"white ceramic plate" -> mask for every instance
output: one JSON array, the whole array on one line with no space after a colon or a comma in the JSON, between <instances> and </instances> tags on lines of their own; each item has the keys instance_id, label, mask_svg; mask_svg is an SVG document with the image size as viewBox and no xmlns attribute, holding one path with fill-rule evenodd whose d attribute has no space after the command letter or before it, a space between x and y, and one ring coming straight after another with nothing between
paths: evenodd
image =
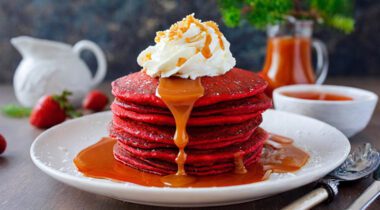
<instances>
[{"instance_id":1,"label":"white ceramic plate","mask_svg":"<svg viewBox=\"0 0 380 210\"><path fill-rule=\"evenodd\" d=\"M296 173L278 174L272 174L269 180L257 183L236 186L224 187L196 188L168 188L148 187L127 183L121 183L103 179L97 179L85 177L77 171L72 160L79 151L96 142L102 137L107 136L107 126L111 119L111 112L105 112L91 115L68 121L52 128L41 134L34 142L31 147L31 157L36 166L47 174L60 181L79 189L125 201L143 204L163 206L211 206L224 205L249 201L258 199L293 189L319 179L341 164L347 156L350 150L350 143L340 131L327 124L307 117L271 110L264 112L264 120L262 127L268 131L293 138L298 146L309 152L311 158L307 165Z\"/></svg>"}]
</instances>

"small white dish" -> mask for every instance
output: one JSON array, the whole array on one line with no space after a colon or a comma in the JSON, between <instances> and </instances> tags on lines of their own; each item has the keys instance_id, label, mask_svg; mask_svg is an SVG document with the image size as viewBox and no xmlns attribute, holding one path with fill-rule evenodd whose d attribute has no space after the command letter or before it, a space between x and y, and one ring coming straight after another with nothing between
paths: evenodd
<instances>
[{"instance_id":1,"label":"small white dish","mask_svg":"<svg viewBox=\"0 0 380 210\"><path fill-rule=\"evenodd\" d=\"M176 206L187 207L224 205L245 202L262 198L293 189L317 180L324 176L342 163L349 153L350 149L349 141L340 131L325 123L303 116L271 110L267 110L263 115L264 119L262 127L268 131L293 138L296 145L307 151L310 155L310 161L300 170L295 173L277 174L272 174L269 180L251 184L226 187L192 188L169 188L147 187L129 183L115 182L103 179L88 178L79 173L73 163L73 159L79 151L95 143L102 137L107 136L107 125L111 120L112 112L105 112L91 115L68 121L44 132L34 141L31 147L31 157L36 166L50 176L73 187L90 192L129 202L161 206Z\"/></svg>"},{"instance_id":2,"label":"small white dish","mask_svg":"<svg viewBox=\"0 0 380 210\"><path fill-rule=\"evenodd\" d=\"M357 88L343 86L325 85L289 85L291 86L286 86L275 89L273 93L273 100L275 109L277 110L295 113L308 116L325 122L335 127L344 133L347 137L351 137L364 129L370 121L378 100L378 96L374 93L369 91ZM313 100L301 99L284 95L285 92L301 92L313 91L327 93L337 94L347 96L353 98L353 100L343 101L331 101Z\"/></svg>"}]
</instances>

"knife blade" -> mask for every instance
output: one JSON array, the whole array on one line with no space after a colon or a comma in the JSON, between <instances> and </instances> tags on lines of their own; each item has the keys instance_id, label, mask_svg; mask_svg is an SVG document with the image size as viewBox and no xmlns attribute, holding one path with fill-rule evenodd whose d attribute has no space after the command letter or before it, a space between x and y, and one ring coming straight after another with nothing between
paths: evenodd
<instances>
[{"instance_id":1,"label":"knife blade","mask_svg":"<svg viewBox=\"0 0 380 210\"><path fill-rule=\"evenodd\" d=\"M380 166L378 166L378 168L374 171L373 175L374 181L356 200L352 203L348 209L349 210L359 210L366 209L373 201L377 199L377 198L380 194Z\"/></svg>"}]
</instances>

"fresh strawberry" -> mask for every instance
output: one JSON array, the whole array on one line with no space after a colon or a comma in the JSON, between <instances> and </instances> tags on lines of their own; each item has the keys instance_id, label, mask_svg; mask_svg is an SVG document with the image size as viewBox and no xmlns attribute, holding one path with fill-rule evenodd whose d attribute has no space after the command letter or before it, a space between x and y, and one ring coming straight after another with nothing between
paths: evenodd
<instances>
[{"instance_id":1,"label":"fresh strawberry","mask_svg":"<svg viewBox=\"0 0 380 210\"><path fill-rule=\"evenodd\" d=\"M66 114L63 108L61 108L58 102L51 96L44 96L38 101L36 106L34 108L30 117L30 123L35 126L39 128L48 128L65 121L66 117Z\"/></svg>"},{"instance_id":2,"label":"fresh strawberry","mask_svg":"<svg viewBox=\"0 0 380 210\"><path fill-rule=\"evenodd\" d=\"M60 95L50 95L44 96L38 101L36 105L33 109L30 118L30 123L38 128L48 128L63 122L67 116L74 117L78 116L78 114L73 107L69 102L67 98L71 93L66 91L62 91L64 92Z\"/></svg>"},{"instance_id":3,"label":"fresh strawberry","mask_svg":"<svg viewBox=\"0 0 380 210\"><path fill-rule=\"evenodd\" d=\"M0 134L0 154L1 154L5 151L7 144L4 137Z\"/></svg>"},{"instance_id":4,"label":"fresh strawberry","mask_svg":"<svg viewBox=\"0 0 380 210\"><path fill-rule=\"evenodd\" d=\"M100 91L96 90L92 90L94 91L89 92L85 98L82 105L85 109L91 110L96 112L101 111L105 108L108 103L108 98L105 94Z\"/></svg>"}]
</instances>

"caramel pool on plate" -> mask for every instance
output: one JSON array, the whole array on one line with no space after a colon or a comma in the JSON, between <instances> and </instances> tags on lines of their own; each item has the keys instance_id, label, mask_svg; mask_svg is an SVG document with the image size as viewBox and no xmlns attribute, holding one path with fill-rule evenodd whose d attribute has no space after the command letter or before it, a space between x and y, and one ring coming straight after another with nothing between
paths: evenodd
<instances>
[{"instance_id":1,"label":"caramel pool on plate","mask_svg":"<svg viewBox=\"0 0 380 210\"><path fill-rule=\"evenodd\" d=\"M279 140L280 136L273 139L268 140L264 147L261 161L246 168L246 173L241 174L233 172L219 175L194 177L193 181L184 183L180 186L171 186L174 187L218 187L248 184L266 180L272 172L284 173L297 171L305 165L309 159L309 155L286 140ZM114 181L127 182L145 186L163 187L166 186L162 181L162 176L146 173L127 166L116 160L113 155L113 150L116 140L109 138L104 138L95 144L85 149L78 154L74 160L74 162L80 172L89 177L98 178L109 179Z\"/></svg>"}]
</instances>

